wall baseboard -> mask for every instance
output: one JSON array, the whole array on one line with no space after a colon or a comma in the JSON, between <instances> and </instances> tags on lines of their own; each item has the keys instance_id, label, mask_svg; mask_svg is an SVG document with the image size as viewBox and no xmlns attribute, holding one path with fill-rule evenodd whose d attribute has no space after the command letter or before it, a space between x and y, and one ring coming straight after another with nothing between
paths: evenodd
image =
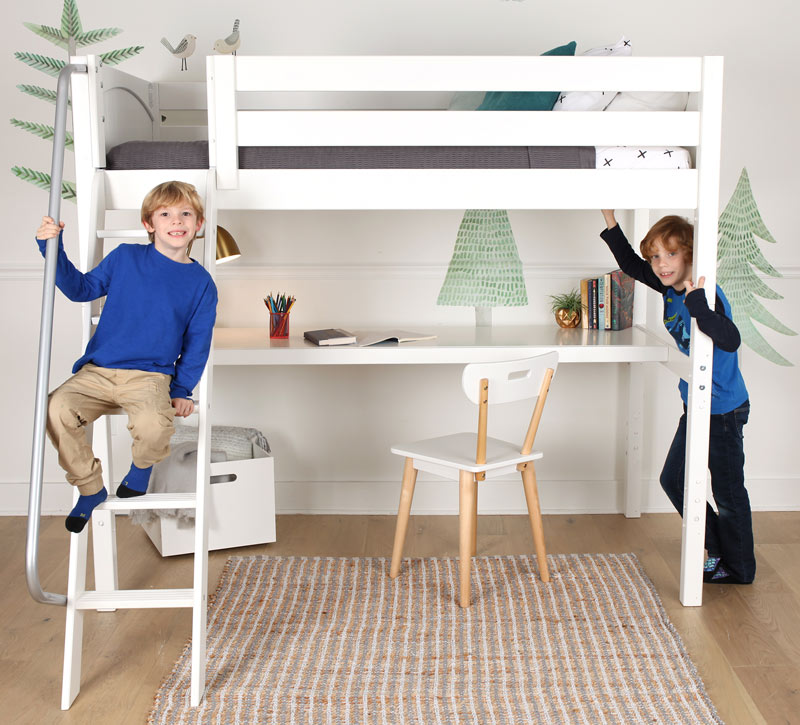
<instances>
[{"instance_id":1,"label":"wall baseboard","mask_svg":"<svg viewBox=\"0 0 800 725\"><path fill-rule=\"evenodd\" d=\"M330 514L395 514L399 492L399 481L363 482L344 481L334 482L285 482L276 482L276 512L281 513ZM539 480L542 509L545 514L586 514L621 513L623 509L622 486L618 481L573 481ZM756 511L800 510L800 478L757 479L749 478L748 483L752 508ZM526 506L521 484L514 480L493 480L480 485L479 512L486 514L525 514ZM416 487L412 514L457 514L457 486L455 482L420 480ZM42 499L42 515L66 514L72 506L72 489L63 482L44 484ZM28 483L3 483L0 488L3 492L0 515L27 515ZM642 500L642 511L648 513L671 512L672 508L656 480L645 482Z\"/></svg>"}]
</instances>

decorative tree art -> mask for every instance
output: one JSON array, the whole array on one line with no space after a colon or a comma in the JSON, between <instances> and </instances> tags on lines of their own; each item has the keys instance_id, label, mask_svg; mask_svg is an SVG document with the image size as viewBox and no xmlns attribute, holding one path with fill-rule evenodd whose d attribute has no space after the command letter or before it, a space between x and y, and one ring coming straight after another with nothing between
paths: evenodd
<instances>
[{"instance_id":1,"label":"decorative tree art","mask_svg":"<svg viewBox=\"0 0 800 725\"><path fill-rule=\"evenodd\" d=\"M765 284L756 274L754 268L766 275L778 278L783 276L765 259L755 238L774 244L775 240L764 224L751 189L747 169L743 168L736 189L719 219L718 265L717 280L724 289L731 306L733 319L739 330L743 341L757 353L776 364L784 366L794 366L791 362L774 350L752 323L756 321L784 335L793 335L797 334L772 315L757 298L779 300L784 298Z\"/></svg>"},{"instance_id":2,"label":"decorative tree art","mask_svg":"<svg viewBox=\"0 0 800 725\"><path fill-rule=\"evenodd\" d=\"M497 306L525 306L528 302L522 267L507 212L503 210L466 210L456 237L454 251L437 301L437 305L464 306L474 306L476 310L476 324L481 325L491 325L491 308Z\"/></svg>"},{"instance_id":3,"label":"decorative tree art","mask_svg":"<svg viewBox=\"0 0 800 725\"><path fill-rule=\"evenodd\" d=\"M123 31L118 28L106 28L84 31L75 0L64 0L60 28L24 22L24 26L42 38L67 51L67 58L76 54L78 48L82 48L112 38ZM57 77L67 61L28 52L15 52L15 57L23 63L52 77ZM12 173L19 178L47 191L50 186L50 174L23 166L12 166ZM52 140L54 133L53 126L11 118L11 124L48 141ZM142 51L144 46L134 46L99 54L101 61L108 65L115 65L136 55ZM16 87L23 93L55 105L56 101L56 91L35 85L21 84ZM72 200L76 197L75 183L68 181L62 181L62 198ZM72 149L72 135L67 133L65 147Z\"/></svg>"}]
</instances>

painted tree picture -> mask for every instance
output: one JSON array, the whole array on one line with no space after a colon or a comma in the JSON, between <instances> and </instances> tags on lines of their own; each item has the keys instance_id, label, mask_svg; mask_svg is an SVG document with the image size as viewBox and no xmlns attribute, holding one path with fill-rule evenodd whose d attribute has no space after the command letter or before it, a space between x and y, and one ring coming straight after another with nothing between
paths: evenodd
<instances>
[{"instance_id":1,"label":"painted tree picture","mask_svg":"<svg viewBox=\"0 0 800 725\"><path fill-rule=\"evenodd\" d=\"M760 250L756 237L770 243L777 243L763 221L754 198L746 168L743 168L736 189L719 219L718 266L718 283L722 286L731 305L733 319L741 333L742 341L760 355L778 365L789 366L794 365L774 349L755 327L754 322L758 322L784 335L794 335L798 334L774 317L757 298L779 300L784 298L768 286L757 275L755 269L769 276L779 278L783 276L766 259Z\"/></svg>"},{"instance_id":2,"label":"painted tree picture","mask_svg":"<svg viewBox=\"0 0 800 725\"><path fill-rule=\"evenodd\" d=\"M22 24L34 33L67 52L67 61L28 52L15 52L15 57L27 65L52 77L57 77L71 55L75 55L78 49L107 40L123 32L118 28L106 28L84 31L75 0L64 0L60 28L26 22ZM12 166L12 173L19 178L47 191L50 186L50 174L23 166ZM49 141L53 138L55 128L46 124L12 118L9 122L14 126ZM144 46L133 46L99 54L100 61L109 65L115 65L140 53ZM56 91L30 84L20 84L16 87L23 93L55 105L56 101ZM72 200L76 197L75 184L69 181L62 181L62 198ZM72 149L72 136L67 132L66 147Z\"/></svg>"}]
</instances>

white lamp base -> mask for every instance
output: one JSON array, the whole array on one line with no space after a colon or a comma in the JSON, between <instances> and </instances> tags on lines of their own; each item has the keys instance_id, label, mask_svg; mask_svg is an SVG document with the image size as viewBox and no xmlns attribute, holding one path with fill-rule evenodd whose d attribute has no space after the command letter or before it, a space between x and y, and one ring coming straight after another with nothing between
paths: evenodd
<instances>
[{"instance_id":1,"label":"white lamp base","mask_svg":"<svg viewBox=\"0 0 800 725\"><path fill-rule=\"evenodd\" d=\"M492 307L481 307L475 306L475 321L476 326L492 326Z\"/></svg>"}]
</instances>

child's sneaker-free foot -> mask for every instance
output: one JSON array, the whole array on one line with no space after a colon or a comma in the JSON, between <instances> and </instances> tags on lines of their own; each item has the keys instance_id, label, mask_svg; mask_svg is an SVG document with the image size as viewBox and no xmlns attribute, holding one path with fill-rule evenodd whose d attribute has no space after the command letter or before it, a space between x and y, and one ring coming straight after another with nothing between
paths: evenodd
<instances>
[{"instance_id":1,"label":"child's sneaker-free foot","mask_svg":"<svg viewBox=\"0 0 800 725\"><path fill-rule=\"evenodd\" d=\"M706 562L704 567L703 580L706 583L724 584L725 583L743 584L745 583L730 573L725 567L720 558L716 557L710 557Z\"/></svg>"},{"instance_id":2,"label":"child's sneaker-free foot","mask_svg":"<svg viewBox=\"0 0 800 725\"><path fill-rule=\"evenodd\" d=\"M147 491L150 475L152 470L152 466L145 468L139 468L132 464L128 473L118 487L116 491L117 498L130 498L144 495Z\"/></svg>"},{"instance_id":3,"label":"child's sneaker-free foot","mask_svg":"<svg viewBox=\"0 0 800 725\"><path fill-rule=\"evenodd\" d=\"M73 533L77 533L81 532L90 518L93 511L96 507L107 499L108 493L104 487L98 493L90 495L80 495L78 500L75 506L65 520L65 526L67 530Z\"/></svg>"}]
</instances>

